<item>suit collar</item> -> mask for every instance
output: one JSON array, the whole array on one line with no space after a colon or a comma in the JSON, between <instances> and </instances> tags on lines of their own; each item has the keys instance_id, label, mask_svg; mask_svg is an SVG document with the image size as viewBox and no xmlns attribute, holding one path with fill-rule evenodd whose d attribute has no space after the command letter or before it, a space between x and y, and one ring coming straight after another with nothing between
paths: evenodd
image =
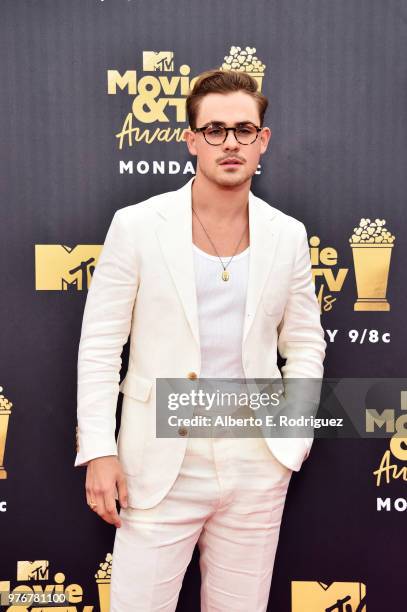
<instances>
[{"instance_id":1,"label":"suit collar","mask_svg":"<svg viewBox=\"0 0 407 612\"><path fill-rule=\"evenodd\" d=\"M193 255L192 226L192 185L194 176L179 189L162 194L153 206L166 221L157 226L157 234L164 257L177 290L196 342L200 347L198 313ZM242 343L244 343L254 319L270 268L276 254L277 234L276 221L278 210L257 197L249 190L249 221L250 239L249 272Z\"/></svg>"}]
</instances>

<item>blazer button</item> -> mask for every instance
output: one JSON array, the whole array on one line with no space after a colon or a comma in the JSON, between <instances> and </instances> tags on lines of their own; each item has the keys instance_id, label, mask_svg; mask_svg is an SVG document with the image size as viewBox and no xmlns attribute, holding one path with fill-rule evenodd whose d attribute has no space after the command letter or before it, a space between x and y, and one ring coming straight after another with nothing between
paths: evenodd
<instances>
[{"instance_id":1,"label":"blazer button","mask_svg":"<svg viewBox=\"0 0 407 612\"><path fill-rule=\"evenodd\" d=\"M181 426L180 428L179 426L178 432L180 436L186 436L188 432L188 430L185 426Z\"/></svg>"},{"instance_id":2,"label":"blazer button","mask_svg":"<svg viewBox=\"0 0 407 612\"><path fill-rule=\"evenodd\" d=\"M187 378L192 379L196 379L197 377L197 376L196 372L192 371L187 374Z\"/></svg>"}]
</instances>

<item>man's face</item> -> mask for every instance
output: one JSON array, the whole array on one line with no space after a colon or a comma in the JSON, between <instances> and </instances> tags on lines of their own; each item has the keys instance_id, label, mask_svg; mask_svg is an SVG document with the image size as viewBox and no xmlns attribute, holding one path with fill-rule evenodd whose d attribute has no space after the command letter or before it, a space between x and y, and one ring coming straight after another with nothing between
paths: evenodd
<instances>
[{"instance_id":1,"label":"man's face","mask_svg":"<svg viewBox=\"0 0 407 612\"><path fill-rule=\"evenodd\" d=\"M189 130L185 131L185 138L190 153L197 156L197 176L200 171L211 181L222 186L238 186L251 179L257 168L261 154L265 153L272 131L266 127L259 132L256 140L251 144L246 145L238 143L232 131L228 132L225 142L217 146L212 145L206 142L203 133L195 133ZM227 127L233 127L240 123L249 122L260 128L260 120L257 102L248 94L242 91L224 94L210 93L203 97L199 107L196 124L198 128L214 122L222 122ZM222 161L229 157L235 157L243 163L234 165L222 165Z\"/></svg>"}]
</instances>

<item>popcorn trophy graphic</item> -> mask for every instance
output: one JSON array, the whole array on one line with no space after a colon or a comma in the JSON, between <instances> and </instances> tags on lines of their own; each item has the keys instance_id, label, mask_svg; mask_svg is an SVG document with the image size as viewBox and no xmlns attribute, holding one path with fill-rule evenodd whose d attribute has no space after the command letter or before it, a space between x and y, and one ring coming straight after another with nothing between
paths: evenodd
<instances>
[{"instance_id":1,"label":"popcorn trophy graphic","mask_svg":"<svg viewBox=\"0 0 407 612\"><path fill-rule=\"evenodd\" d=\"M225 70L235 70L249 73L258 83L258 90L261 91L262 82L266 65L264 64L254 55L256 48L247 47L243 50L238 46L231 46L229 53L229 55L224 57L224 61L220 69Z\"/></svg>"},{"instance_id":2,"label":"popcorn trophy graphic","mask_svg":"<svg viewBox=\"0 0 407 612\"><path fill-rule=\"evenodd\" d=\"M99 606L100 612L109 612L110 608L110 585L112 565L112 554L107 552L104 562L99 563L99 568L95 575L97 586L98 584L99 602Z\"/></svg>"},{"instance_id":3,"label":"popcorn trophy graphic","mask_svg":"<svg viewBox=\"0 0 407 612\"><path fill-rule=\"evenodd\" d=\"M9 418L11 413L11 409L13 404L3 395L3 387L0 386L0 479L7 479L7 472L4 466L4 460L5 448Z\"/></svg>"},{"instance_id":4,"label":"popcorn trophy graphic","mask_svg":"<svg viewBox=\"0 0 407 612\"><path fill-rule=\"evenodd\" d=\"M349 240L353 255L358 298L354 305L354 311L390 311L390 305L386 298L387 286L392 250L394 244L395 236L384 227L386 222L384 219L377 219L373 222L367 218L362 218L358 227L354 228L352 236Z\"/></svg>"}]
</instances>

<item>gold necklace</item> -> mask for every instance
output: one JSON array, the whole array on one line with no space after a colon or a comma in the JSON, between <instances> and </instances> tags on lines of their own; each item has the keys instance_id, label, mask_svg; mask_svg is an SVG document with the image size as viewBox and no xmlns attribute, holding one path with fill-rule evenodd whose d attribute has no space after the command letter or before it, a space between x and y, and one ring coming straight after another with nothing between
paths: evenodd
<instances>
[{"instance_id":1,"label":"gold necklace","mask_svg":"<svg viewBox=\"0 0 407 612\"><path fill-rule=\"evenodd\" d=\"M223 269L221 277L223 281L228 281L230 278L230 272L226 268L228 267L236 253L246 231L247 225L245 227L241 237L236 247L235 251L226 266L224 265L222 260L218 253L216 248L208 233L202 223L193 207L192 206L192 211L193 211L212 245L222 265Z\"/></svg>"}]
</instances>

